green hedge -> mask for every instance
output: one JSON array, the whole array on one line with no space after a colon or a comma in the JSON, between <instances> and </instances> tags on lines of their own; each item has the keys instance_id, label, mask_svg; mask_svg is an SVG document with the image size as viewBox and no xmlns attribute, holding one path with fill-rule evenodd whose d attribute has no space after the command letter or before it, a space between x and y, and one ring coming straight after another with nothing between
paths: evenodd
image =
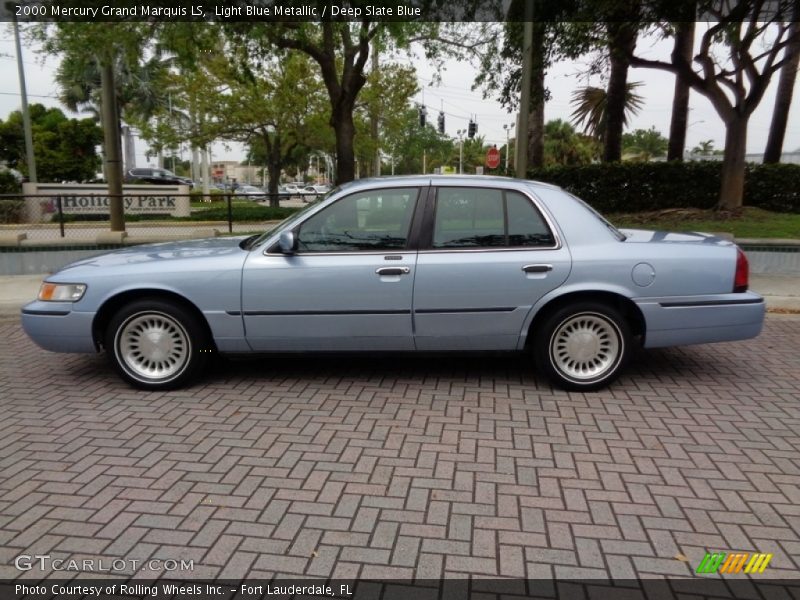
<instances>
[{"instance_id":1,"label":"green hedge","mask_svg":"<svg viewBox=\"0 0 800 600\"><path fill-rule=\"evenodd\" d=\"M22 218L22 208L25 204L17 200L6 200L0 199L0 223L19 223Z\"/></svg>"},{"instance_id":2,"label":"green hedge","mask_svg":"<svg viewBox=\"0 0 800 600\"><path fill-rule=\"evenodd\" d=\"M7 199L0 199L0 224L12 224L19 223L21 220L23 210L24 202L19 200Z\"/></svg>"},{"instance_id":3,"label":"green hedge","mask_svg":"<svg viewBox=\"0 0 800 600\"><path fill-rule=\"evenodd\" d=\"M552 183L565 189L584 200L601 212L632 212L673 208L695 208L708 209L716 206L720 187L721 163L717 161L661 162L596 164L583 166L553 167L528 172L531 179ZM748 164L746 170L744 204L778 212L800 212L800 165L786 164L763 165Z\"/></svg>"}]
</instances>

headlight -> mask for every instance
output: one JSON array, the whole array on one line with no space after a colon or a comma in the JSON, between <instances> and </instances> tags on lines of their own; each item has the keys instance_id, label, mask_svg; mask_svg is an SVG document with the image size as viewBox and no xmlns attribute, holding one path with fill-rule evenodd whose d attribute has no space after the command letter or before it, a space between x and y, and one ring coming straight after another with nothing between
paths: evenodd
<instances>
[{"instance_id":1,"label":"headlight","mask_svg":"<svg viewBox=\"0 0 800 600\"><path fill-rule=\"evenodd\" d=\"M63 284L44 282L41 286L38 297L39 301L68 302L75 302L81 299L85 292L87 286L84 284Z\"/></svg>"}]
</instances>

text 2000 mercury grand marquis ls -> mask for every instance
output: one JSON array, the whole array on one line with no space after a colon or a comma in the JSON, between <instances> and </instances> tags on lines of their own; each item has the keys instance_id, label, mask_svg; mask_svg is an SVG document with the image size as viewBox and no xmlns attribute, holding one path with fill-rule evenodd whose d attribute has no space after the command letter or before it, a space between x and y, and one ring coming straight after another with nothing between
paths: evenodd
<instances>
[{"instance_id":1,"label":"text 2000 mercury grand marquis ls","mask_svg":"<svg viewBox=\"0 0 800 600\"><path fill-rule=\"evenodd\" d=\"M197 377L214 351L225 354L332 351L530 351L539 369L561 388L586 391L603 387L617 377L636 346L648 348L752 338L761 332L765 310L762 297L748 291L748 263L735 244L706 234L680 234L616 229L585 204L560 188L540 183L503 178L420 176L364 180L344 185L264 234L245 238L210 239L132 247L71 264L46 279L37 298L21 310L24 329L41 348L61 352L106 352L121 377L144 390L181 387Z\"/></svg>"}]
</instances>

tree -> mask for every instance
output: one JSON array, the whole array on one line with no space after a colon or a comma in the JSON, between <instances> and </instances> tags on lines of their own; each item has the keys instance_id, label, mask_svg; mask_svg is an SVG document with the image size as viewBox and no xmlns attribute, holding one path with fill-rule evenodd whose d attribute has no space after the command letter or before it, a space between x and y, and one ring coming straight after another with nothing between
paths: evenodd
<instances>
[{"instance_id":1,"label":"tree","mask_svg":"<svg viewBox=\"0 0 800 600\"><path fill-rule=\"evenodd\" d=\"M563 58L576 58L589 50L594 42L588 32L592 29L588 23L576 22L567 16L569 9L558 3L537 3L534 7L533 39L532 48L533 56L529 113L528 146L528 168L541 167L544 161L544 115L546 102L550 96L549 91L545 86L545 77L547 70L554 61ZM509 7L508 21L483 29L482 34L487 41L488 48L481 53L480 69L473 86L483 88L485 98L493 95L510 112L519 110L523 54L523 25L524 1L514 0Z\"/></svg>"},{"instance_id":2,"label":"tree","mask_svg":"<svg viewBox=\"0 0 800 600\"><path fill-rule=\"evenodd\" d=\"M680 56L672 62L647 59L630 54L631 65L666 70L683 78L692 88L708 98L727 127L718 208L737 211L743 204L747 127L750 117L760 102L772 77L791 57L778 58L797 38L800 33L787 23L794 0L779 0L774 3L767 3L760 0L741 0L729 9L721 10L709 3L704 4L703 9L717 20L702 34L699 50L694 59L697 69ZM724 62L718 59L715 48L723 46L728 55Z\"/></svg>"},{"instance_id":3,"label":"tree","mask_svg":"<svg viewBox=\"0 0 800 600\"><path fill-rule=\"evenodd\" d=\"M667 160L683 160L686 141L686 133L688 125L690 87L687 81L681 76L676 73L674 88L669 137L669 144L667 152ZM675 23L674 28L675 39L672 54L672 63L681 61L690 62L692 55L695 31L695 23L691 21Z\"/></svg>"},{"instance_id":4,"label":"tree","mask_svg":"<svg viewBox=\"0 0 800 600\"><path fill-rule=\"evenodd\" d=\"M589 136L579 134L570 123L559 119L547 121L544 130L544 166L565 165L582 165L590 163L599 156L600 147L597 141Z\"/></svg>"},{"instance_id":5,"label":"tree","mask_svg":"<svg viewBox=\"0 0 800 600\"><path fill-rule=\"evenodd\" d=\"M245 142L250 146L252 158L268 168L270 201L273 206L278 206L278 189L281 173L285 166L306 167L312 149L326 143L324 123L328 116L323 87L308 57L300 53L289 53L282 57L274 57L259 64L250 63L236 53L241 50L226 45L225 51L210 58L205 63L206 73L204 78L206 93L198 102L196 109L205 114L217 114L216 119L206 122L207 136Z\"/></svg>"},{"instance_id":6,"label":"tree","mask_svg":"<svg viewBox=\"0 0 800 600\"><path fill-rule=\"evenodd\" d=\"M793 94L793 90L800 62L800 36L798 36L798 8L795 8L794 18L790 26L789 36L794 40L786 47L785 54L788 58L781 70L770 129L763 159L763 163L778 163L781 157L784 138Z\"/></svg>"},{"instance_id":7,"label":"tree","mask_svg":"<svg viewBox=\"0 0 800 600\"><path fill-rule=\"evenodd\" d=\"M401 136L408 125L406 112L409 107L410 100L419 90L415 69L408 67L384 62L377 71L370 71L363 90L357 103L354 115L356 127L356 135L354 141L354 150L360 164L374 164L376 154L379 150L388 148L389 140ZM379 135L377 145L372 131L373 120L378 127ZM374 168L361 170L374 175Z\"/></svg>"},{"instance_id":8,"label":"tree","mask_svg":"<svg viewBox=\"0 0 800 600\"><path fill-rule=\"evenodd\" d=\"M461 150L459 150L459 143L454 140L449 158L448 165L458 168L460 155L463 168L463 172L467 174L475 173L478 167L483 166L485 162L485 157L489 147L485 142L484 136L477 136L471 139L467 138L463 138Z\"/></svg>"},{"instance_id":9,"label":"tree","mask_svg":"<svg viewBox=\"0 0 800 600\"><path fill-rule=\"evenodd\" d=\"M100 159L96 152L96 147L102 139L102 132L92 119L69 119L58 108L46 108L40 104L31 104L29 108L32 123L34 150L39 182L84 181L94 179L100 167ZM14 111L6 122L0 121L0 162L4 162L23 173L27 173L22 118L21 111Z\"/></svg>"},{"instance_id":10,"label":"tree","mask_svg":"<svg viewBox=\"0 0 800 600\"><path fill-rule=\"evenodd\" d=\"M126 64L136 64L150 41L150 32L148 23L126 22L104 23L99 22L87 23L60 22L51 26L42 23L34 32L41 42L44 52L70 57L79 65L96 61L100 67L102 124L104 139L105 174L108 182L110 201L110 227L112 231L125 231L122 195L122 170L120 132L121 124L116 95L115 68L121 58Z\"/></svg>"},{"instance_id":11,"label":"tree","mask_svg":"<svg viewBox=\"0 0 800 600\"><path fill-rule=\"evenodd\" d=\"M669 140L653 127L649 129L637 129L630 133L623 134L622 143L626 153L632 155L630 158L635 158L639 160L647 161L654 157L661 157L665 155L669 145Z\"/></svg>"},{"instance_id":12,"label":"tree","mask_svg":"<svg viewBox=\"0 0 800 600\"><path fill-rule=\"evenodd\" d=\"M622 133L627 122L630 99L630 87L627 80L631 54L635 48L639 25L633 22L637 19L638 11L636 7L637 0L622 0L613 11L607 24L608 46L610 71L606 94L605 126L603 159L606 163L621 160L622 140Z\"/></svg>"},{"instance_id":13,"label":"tree","mask_svg":"<svg viewBox=\"0 0 800 600\"><path fill-rule=\"evenodd\" d=\"M707 156L715 153L714 144L713 140L709 140L702 141L691 150L691 154L696 155L702 155Z\"/></svg>"},{"instance_id":14,"label":"tree","mask_svg":"<svg viewBox=\"0 0 800 600\"><path fill-rule=\"evenodd\" d=\"M359 22L342 21L251 23L237 23L229 29L234 40L245 49L245 53L249 58L262 59L274 54L276 49L303 53L317 63L327 93L330 106L330 116L329 123L335 134L336 183L351 181L355 176L355 144L356 126L354 116L358 97L367 82L366 66L370 51L371 41L380 33L384 46L407 47L413 34L422 28L435 29L436 23L375 22L364 16Z\"/></svg>"},{"instance_id":15,"label":"tree","mask_svg":"<svg viewBox=\"0 0 800 600\"><path fill-rule=\"evenodd\" d=\"M452 166L453 151L455 147L455 164L457 168L458 154L457 144L450 138L438 132L431 124L420 129L417 108L409 105L398 113L400 122L398 126L382 130L381 145L389 159L389 170L393 170L395 174L418 174L423 172L423 153L426 158L428 173L437 167Z\"/></svg>"},{"instance_id":16,"label":"tree","mask_svg":"<svg viewBox=\"0 0 800 600\"><path fill-rule=\"evenodd\" d=\"M605 143L608 132L609 114L609 99L607 91L601 88L590 86L586 86L573 91L571 103L575 108L572 114L572 122L577 126L583 126L584 132ZM644 102L643 97L633 91L641 86L642 82L627 82L626 86L623 125L627 125L629 117L638 113Z\"/></svg>"}]
</instances>

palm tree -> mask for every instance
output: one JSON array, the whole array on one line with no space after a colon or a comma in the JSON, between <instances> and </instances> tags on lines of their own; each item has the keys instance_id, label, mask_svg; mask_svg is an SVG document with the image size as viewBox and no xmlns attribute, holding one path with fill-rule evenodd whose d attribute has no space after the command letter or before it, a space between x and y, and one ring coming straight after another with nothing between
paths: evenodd
<instances>
[{"instance_id":1,"label":"palm tree","mask_svg":"<svg viewBox=\"0 0 800 600\"><path fill-rule=\"evenodd\" d=\"M792 41L787 47L785 51L790 58L788 62L784 64L781 70L774 108L768 139L763 158L763 163L776 163L780 161L787 123L789 110L792 102L793 90L800 62L800 36L796 35L798 31L798 23L794 20L790 26L791 30L790 34Z\"/></svg>"},{"instance_id":2,"label":"palm tree","mask_svg":"<svg viewBox=\"0 0 800 600\"><path fill-rule=\"evenodd\" d=\"M560 119L555 119L547 122L544 128L544 159L546 165L579 165L591 163L598 155L599 147L596 139L577 133L571 124Z\"/></svg>"},{"instance_id":3,"label":"palm tree","mask_svg":"<svg viewBox=\"0 0 800 600\"><path fill-rule=\"evenodd\" d=\"M710 155L714 153L714 141L709 139L701 142L691 150L691 154L696 155L700 155L705 156Z\"/></svg>"},{"instance_id":4,"label":"palm tree","mask_svg":"<svg viewBox=\"0 0 800 600\"><path fill-rule=\"evenodd\" d=\"M608 95L605 89L590 86L586 86L573 91L571 103L575 108L572 114L572 122L578 127L583 126L583 131L599 140L605 140L608 124ZM623 125L627 125L630 117L638 113L644 102L644 97L634 92L643 82L627 82L626 86Z\"/></svg>"},{"instance_id":5,"label":"palm tree","mask_svg":"<svg viewBox=\"0 0 800 600\"><path fill-rule=\"evenodd\" d=\"M676 74L675 80L667 156L667 160L682 160L685 147L689 108L690 85L683 76ZM675 23L675 38L672 56L672 61L681 60L691 63L695 30L695 22L691 21Z\"/></svg>"},{"instance_id":6,"label":"palm tree","mask_svg":"<svg viewBox=\"0 0 800 600\"><path fill-rule=\"evenodd\" d=\"M131 65L118 55L114 68L115 76L117 105L123 121L128 124L146 121L168 104L168 95L163 84L165 76L169 71L171 60L162 58L158 53L142 64ZM62 90L58 98L72 111L91 113L96 120L100 121L101 89L101 68L98 59L87 60L73 55L67 55L63 59L56 73L56 81ZM129 134L130 128L124 127L123 131Z\"/></svg>"}]
</instances>

